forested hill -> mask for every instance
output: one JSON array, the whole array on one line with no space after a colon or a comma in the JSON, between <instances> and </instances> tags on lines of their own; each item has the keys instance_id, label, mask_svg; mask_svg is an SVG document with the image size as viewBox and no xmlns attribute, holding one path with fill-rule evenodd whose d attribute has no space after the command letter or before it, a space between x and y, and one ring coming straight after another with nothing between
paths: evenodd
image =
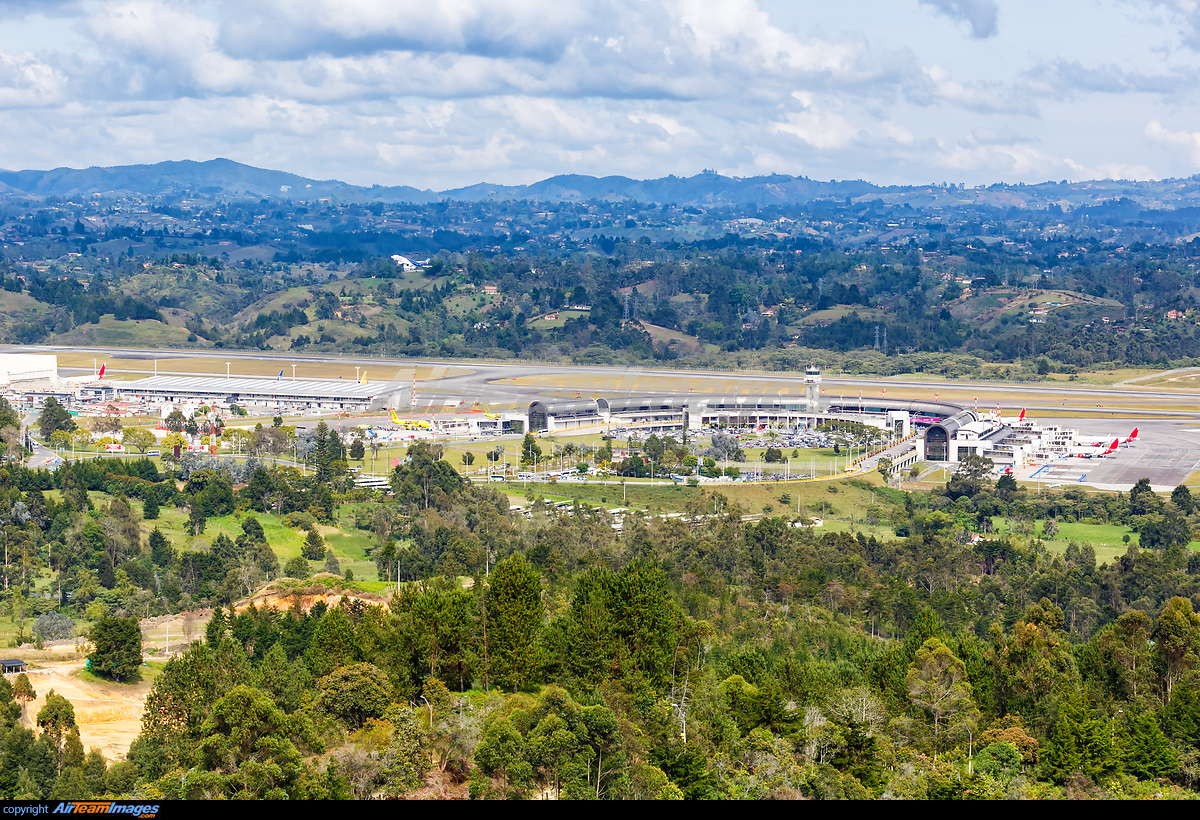
<instances>
[{"instance_id":1,"label":"forested hill","mask_svg":"<svg viewBox=\"0 0 1200 820\"><path fill-rule=\"evenodd\" d=\"M779 174L740 178L708 171L692 176L638 180L620 176L557 175L531 184L505 185L484 182L439 192L402 185L357 186L334 180L317 180L287 172L256 168L224 158L205 161L170 161L149 165L9 171L0 169L0 193L69 197L100 194L197 195L310 201L324 197L346 202L430 203L440 201L523 200L552 202L606 200L687 205L798 205L820 200L840 201L870 198L891 205L940 210L974 206L1042 210L1047 208L1097 206L1124 198L1142 208L1173 210L1200 206L1200 181L1195 179L1151 181L1104 180L1047 182L1033 185L1000 183L968 189L945 181L926 185L884 186L861 180L821 181Z\"/></svg>"},{"instance_id":2,"label":"forested hill","mask_svg":"<svg viewBox=\"0 0 1200 820\"><path fill-rule=\"evenodd\" d=\"M192 453L180 459L67 463L54 474L10 465L0 472L0 516L10 548L3 596L22 635L29 612L38 641L73 637L80 620L95 644L90 673L118 679L143 673L136 619L216 607L184 652L155 668L140 732L122 763L84 752L72 704L49 693L35 734L18 719L34 696L29 681L0 682L0 795L12 799L301 799L426 797L616 799L830 799L1195 798L1200 775L1200 556L1191 549L1200 516L1187 486L1159 497L1144 479L1128 495L1034 494L1006 475L993 483L987 460L969 457L946 485L906 493L863 478L789 486L757 521L732 497L695 487L659 488L634 483L620 531L608 510L581 501L560 509L529 491L530 518L513 513L503 490L464 481L440 447L417 442L391 475L389 496L354 485L337 432L322 427L294 442L308 454L309 474L253 458L247 463ZM1126 550L1062 538L1059 529L1082 533L1133 531ZM256 454L290 448L281 426L250 437ZM286 611L246 603L268 576ZM343 569L334 550L365 545L370 558ZM658 515L645 507L666 503L678 514ZM850 512L850 531L827 526ZM386 595L363 598L364 585Z\"/></svg>"}]
</instances>

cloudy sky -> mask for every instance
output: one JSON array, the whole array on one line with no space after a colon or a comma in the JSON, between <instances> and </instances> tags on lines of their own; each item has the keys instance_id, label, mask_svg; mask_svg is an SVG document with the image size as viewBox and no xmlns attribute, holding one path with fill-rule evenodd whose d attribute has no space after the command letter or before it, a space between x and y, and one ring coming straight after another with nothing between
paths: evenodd
<instances>
[{"instance_id":1,"label":"cloudy sky","mask_svg":"<svg viewBox=\"0 0 1200 820\"><path fill-rule=\"evenodd\" d=\"M121 164L220 157L320 178L443 189L477 182L524 183L558 173L621 174L640 178L698 173L704 167L739 176L776 172L825 179L863 178L882 183L962 182L968 184L1116 177L1154 178L1200 174L1200 0L513 0L0 0L0 167L12 169Z\"/></svg>"}]
</instances>

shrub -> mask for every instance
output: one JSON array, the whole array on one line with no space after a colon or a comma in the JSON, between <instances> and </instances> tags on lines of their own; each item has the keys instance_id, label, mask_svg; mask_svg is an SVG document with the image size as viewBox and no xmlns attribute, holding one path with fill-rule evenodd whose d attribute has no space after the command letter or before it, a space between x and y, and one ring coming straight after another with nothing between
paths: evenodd
<instances>
[{"instance_id":1,"label":"shrub","mask_svg":"<svg viewBox=\"0 0 1200 820\"><path fill-rule=\"evenodd\" d=\"M32 629L33 635L42 641L67 640L76 636L75 623L73 619L61 613L51 613L40 616L35 622Z\"/></svg>"}]
</instances>

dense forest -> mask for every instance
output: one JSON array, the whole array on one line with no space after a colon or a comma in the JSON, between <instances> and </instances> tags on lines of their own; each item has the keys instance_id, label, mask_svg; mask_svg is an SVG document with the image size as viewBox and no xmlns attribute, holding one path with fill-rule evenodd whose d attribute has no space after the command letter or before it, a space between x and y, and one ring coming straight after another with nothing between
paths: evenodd
<instances>
[{"instance_id":1,"label":"dense forest","mask_svg":"<svg viewBox=\"0 0 1200 820\"><path fill-rule=\"evenodd\" d=\"M851 372L938 372L948 376L1029 378L1105 367L1189 365L1200 359L1196 328L1198 239L1148 243L1124 235L1145 227L1142 220L1099 211L1065 220L1061 211L1019 212L976 207L937 221L909 209L868 201L750 209L594 202L542 206L529 202L401 207L391 216L380 206L264 202L195 211L162 202L153 206L154 220L170 214L208 226L188 234L142 226L138 240L57 224L71 208L46 208L20 230L43 223L50 234L0 252L0 340L28 343L54 341L315 351L400 356L507 359L517 357L566 362L714 366L733 357L742 368L787 369L815 357ZM304 238L272 243L229 227L232 222L285 225L306 218ZM383 243L368 223L399 221L413 230ZM506 225L503 237L456 233L437 224L488 226ZM675 232L695 223L717 233L683 242ZM82 251L58 255L76 235ZM116 207L104 219L133 218ZM426 257L417 265L396 250Z\"/></svg>"},{"instance_id":2,"label":"dense forest","mask_svg":"<svg viewBox=\"0 0 1200 820\"><path fill-rule=\"evenodd\" d=\"M422 796L617 798L957 798L1190 796L1200 774L1200 559L1189 550L1200 512L1187 487L1160 497L1143 481L1128 495L1033 494L970 458L941 490L908 492L875 486L862 523L889 522L894 538L794 526L836 504L863 479L829 483L829 502L753 521L728 497L690 487L682 517L631 514L618 533L608 513L580 503L559 510L534 498L531 520L510 514L507 496L461 478L434 447L418 443L392 475L390 499L366 498L339 479L341 449L323 430L312 476L269 465L190 460L163 474L146 461L77 463L52 474L10 466L0 472L0 511L6 539L6 601L35 617L36 640L58 637L64 614L101 623L207 605L216 607L202 634L153 681L140 735L122 763L82 749L70 704L58 695L21 721L27 686L2 684L0 783L6 797L323 798ZM381 579L403 581L389 598L365 595L327 563L315 524L356 503ZM294 605L234 606L281 569L259 521L275 514L310 532L303 558L289 561L277 583ZM1140 535L1123 556L1099 565L1091 544L1047 545L1058 524L1122 522ZM208 517L233 512L244 530L235 539L220 533L204 551L168 541L152 517L169 508L199 531ZM32 592L48 565L60 592L49 599ZM332 588L333 602L300 603Z\"/></svg>"}]
</instances>

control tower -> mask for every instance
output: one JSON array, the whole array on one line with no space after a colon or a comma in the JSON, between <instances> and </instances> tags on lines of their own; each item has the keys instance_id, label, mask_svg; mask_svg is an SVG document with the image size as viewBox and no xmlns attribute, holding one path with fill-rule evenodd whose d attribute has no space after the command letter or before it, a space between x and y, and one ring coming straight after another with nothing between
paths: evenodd
<instances>
[{"instance_id":1,"label":"control tower","mask_svg":"<svg viewBox=\"0 0 1200 820\"><path fill-rule=\"evenodd\" d=\"M820 368L814 364L810 364L806 369L805 374L805 384L807 409L809 412L816 413L820 411L820 395L821 373Z\"/></svg>"}]
</instances>

